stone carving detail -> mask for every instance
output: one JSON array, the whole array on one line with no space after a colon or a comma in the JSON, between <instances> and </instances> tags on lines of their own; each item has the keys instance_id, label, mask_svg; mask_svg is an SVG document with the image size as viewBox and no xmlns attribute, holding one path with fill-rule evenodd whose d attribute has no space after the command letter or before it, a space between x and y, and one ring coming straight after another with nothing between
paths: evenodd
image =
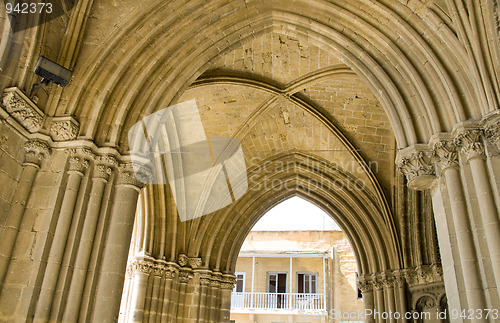
<instances>
[{"instance_id":1,"label":"stone carving detail","mask_svg":"<svg viewBox=\"0 0 500 323\"><path fill-rule=\"evenodd\" d=\"M140 181L138 181L130 164L120 164L119 166L119 170L117 184L120 185L130 185L134 186L138 188L141 188L145 185Z\"/></svg>"},{"instance_id":2,"label":"stone carving detail","mask_svg":"<svg viewBox=\"0 0 500 323\"><path fill-rule=\"evenodd\" d=\"M153 274L154 276L163 277L167 279L174 279L177 275L178 269L175 264L169 263L162 261L159 262L153 258L136 258L130 262L127 268L127 273L130 275L134 273L142 273L150 275Z\"/></svg>"},{"instance_id":3,"label":"stone carving detail","mask_svg":"<svg viewBox=\"0 0 500 323\"><path fill-rule=\"evenodd\" d=\"M418 189L423 188L431 181L435 180L435 175L434 158L433 153L429 151L417 151L406 157L404 156L398 165L398 169L406 176L410 187Z\"/></svg>"},{"instance_id":4,"label":"stone carving detail","mask_svg":"<svg viewBox=\"0 0 500 323\"><path fill-rule=\"evenodd\" d=\"M108 155L105 155L101 156L97 156L96 158L96 162L99 163L107 165L111 167L117 167L118 165L118 163L115 157Z\"/></svg>"},{"instance_id":5,"label":"stone carving detail","mask_svg":"<svg viewBox=\"0 0 500 323\"><path fill-rule=\"evenodd\" d=\"M160 277L164 275L165 270L165 266L163 264L159 263L154 263L152 271L154 276L156 276Z\"/></svg>"},{"instance_id":6,"label":"stone carving detail","mask_svg":"<svg viewBox=\"0 0 500 323\"><path fill-rule=\"evenodd\" d=\"M224 275L223 275L221 279L221 289L228 290L233 290L234 287L236 283L236 279L234 276Z\"/></svg>"},{"instance_id":7,"label":"stone carving detail","mask_svg":"<svg viewBox=\"0 0 500 323\"><path fill-rule=\"evenodd\" d=\"M404 287L405 285L405 281L404 277L403 277L399 275L394 277L394 283L395 287L400 288Z\"/></svg>"},{"instance_id":8,"label":"stone carving detail","mask_svg":"<svg viewBox=\"0 0 500 323\"><path fill-rule=\"evenodd\" d=\"M72 140L76 139L79 131L79 126L77 122L73 118L69 117L57 117L53 119L50 129L50 135L54 141L63 141Z\"/></svg>"},{"instance_id":9,"label":"stone carving detail","mask_svg":"<svg viewBox=\"0 0 500 323\"><path fill-rule=\"evenodd\" d=\"M44 115L29 98L22 93L19 89L15 88L10 88L5 91L3 97L3 103L8 113L30 132L33 133L38 131L41 127L44 119Z\"/></svg>"},{"instance_id":10,"label":"stone carving detail","mask_svg":"<svg viewBox=\"0 0 500 323\"><path fill-rule=\"evenodd\" d=\"M212 288L218 288L216 289L220 288L221 283L220 280L216 279L212 279L211 284L210 284Z\"/></svg>"},{"instance_id":11,"label":"stone carving detail","mask_svg":"<svg viewBox=\"0 0 500 323\"><path fill-rule=\"evenodd\" d=\"M201 258L189 258L188 262L189 262L190 267L194 269L198 268L202 265L202 261Z\"/></svg>"},{"instance_id":12,"label":"stone carving detail","mask_svg":"<svg viewBox=\"0 0 500 323\"><path fill-rule=\"evenodd\" d=\"M155 265L154 262L148 260L142 259L134 259L129 265L128 270L129 274L139 273L148 274L148 275L152 273L154 269Z\"/></svg>"},{"instance_id":13,"label":"stone carving detail","mask_svg":"<svg viewBox=\"0 0 500 323\"><path fill-rule=\"evenodd\" d=\"M364 278L359 278L358 283L358 287L361 291L363 293L369 293L373 291L373 287L371 282L370 279Z\"/></svg>"},{"instance_id":14,"label":"stone carving detail","mask_svg":"<svg viewBox=\"0 0 500 323\"><path fill-rule=\"evenodd\" d=\"M386 289L393 288L394 288L394 278L392 276L388 276L388 275L384 273L382 276L382 282L384 286Z\"/></svg>"},{"instance_id":15,"label":"stone carving detail","mask_svg":"<svg viewBox=\"0 0 500 323\"><path fill-rule=\"evenodd\" d=\"M96 164L94 170L94 177L97 178L103 179L106 181L108 181L110 176L112 173L113 169L110 167L106 165L100 164Z\"/></svg>"},{"instance_id":16,"label":"stone carving detail","mask_svg":"<svg viewBox=\"0 0 500 323\"><path fill-rule=\"evenodd\" d=\"M458 155L459 156L456 145L453 141L449 140L443 140L435 143L433 147L433 151L436 157L438 166L441 171L451 167L459 167Z\"/></svg>"},{"instance_id":17,"label":"stone carving detail","mask_svg":"<svg viewBox=\"0 0 500 323\"><path fill-rule=\"evenodd\" d=\"M178 271L172 267L168 266L169 267L165 267L165 269L163 273L163 276L167 279L173 279L177 277L177 273Z\"/></svg>"},{"instance_id":18,"label":"stone carving detail","mask_svg":"<svg viewBox=\"0 0 500 323\"><path fill-rule=\"evenodd\" d=\"M74 156L69 158L69 162L70 166L69 167L69 171L74 172L84 173L86 168L89 166L89 160Z\"/></svg>"},{"instance_id":19,"label":"stone carving detail","mask_svg":"<svg viewBox=\"0 0 500 323\"><path fill-rule=\"evenodd\" d=\"M489 142L490 142L494 145L499 149L500 149L500 120L490 124L485 127L485 135Z\"/></svg>"},{"instance_id":20,"label":"stone carving detail","mask_svg":"<svg viewBox=\"0 0 500 323\"><path fill-rule=\"evenodd\" d=\"M25 155L25 163L28 163L40 166L42 160L47 157L50 153L50 149L47 143L37 140L30 140L25 143L24 148L26 152Z\"/></svg>"},{"instance_id":21,"label":"stone carving detail","mask_svg":"<svg viewBox=\"0 0 500 323\"><path fill-rule=\"evenodd\" d=\"M187 283L189 280L190 276L188 271L182 270L178 273L179 282L182 283Z\"/></svg>"},{"instance_id":22,"label":"stone carving detail","mask_svg":"<svg viewBox=\"0 0 500 323\"><path fill-rule=\"evenodd\" d=\"M455 140L455 144L459 147L461 147L462 151L466 156L468 161L474 158L483 157L485 156L485 149L484 145L481 141L482 131L477 129L472 130L467 130L460 133L456 136Z\"/></svg>"},{"instance_id":23,"label":"stone carving detail","mask_svg":"<svg viewBox=\"0 0 500 323\"><path fill-rule=\"evenodd\" d=\"M416 310L420 311L420 312L425 310L428 309L432 308L436 306L436 301L432 298L428 296L424 296L419 299L416 305Z\"/></svg>"},{"instance_id":24,"label":"stone carving detail","mask_svg":"<svg viewBox=\"0 0 500 323\"><path fill-rule=\"evenodd\" d=\"M180 266L184 267L184 266L188 265L189 259L185 254L179 254L178 258L178 262Z\"/></svg>"},{"instance_id":25,"label":"stone carving detail","mask_svg":"<svg viewBox=\"0 0 500 323\"><path fill-rule=\"evenodd\" d=\"M436 264L431 265L424 265L414 268L405 270L405 276L406 280L410 286L431 284L434 283L442 283L443 279L442 275L443 275L441 266Z\"/></svg>"},{"instance_id":26,"label":"stone carving detail","mask_svg":"<svg viewBox=\"0 0 500 323\"><path fill-rule=\"evenodd\" d=\"M202 274L200 274L200 284L203 285L208 285L210 284L212 280L212 276L210 274L204 273Z\"/></svg>"}]
</instances>

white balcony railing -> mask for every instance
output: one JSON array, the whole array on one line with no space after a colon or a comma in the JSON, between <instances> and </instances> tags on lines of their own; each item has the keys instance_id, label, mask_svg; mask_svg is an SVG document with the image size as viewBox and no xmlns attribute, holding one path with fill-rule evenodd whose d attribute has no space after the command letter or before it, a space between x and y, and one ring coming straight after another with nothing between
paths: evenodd
<instances>
[{"instance_id":1,"label":"white balcony railing","mask_svg":"<svg viewBox=\"0 0 500 323\"><path fill-rule=\"evenodd\" d=\"M231 296L231 309L272 309L277 310L277 309L300 310L300 309L307 310L325 310L325 303L324 294L287 293L261 293L233 292Z\"/></svg>"}]
</instances>

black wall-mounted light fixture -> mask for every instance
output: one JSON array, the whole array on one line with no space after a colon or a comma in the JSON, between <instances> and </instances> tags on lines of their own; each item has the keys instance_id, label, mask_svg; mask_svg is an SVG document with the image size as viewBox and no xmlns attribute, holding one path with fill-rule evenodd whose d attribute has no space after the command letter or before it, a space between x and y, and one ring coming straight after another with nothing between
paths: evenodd
<instances>
[{"instance_id":1,"label":"black wall-mounted light fixture","mask_svg":"<svg viewBox=\"0 0 500 323\"><path fill-rule=\"evenodd\" d=\"M60 65L48 59L41 55L34 69L34 73L43 77L40 83L33 85L30 96L31 96L42 86L46 86L54 83L63 87L67 85L71 77L72 72Z\"/></svg>"}]
</instances>

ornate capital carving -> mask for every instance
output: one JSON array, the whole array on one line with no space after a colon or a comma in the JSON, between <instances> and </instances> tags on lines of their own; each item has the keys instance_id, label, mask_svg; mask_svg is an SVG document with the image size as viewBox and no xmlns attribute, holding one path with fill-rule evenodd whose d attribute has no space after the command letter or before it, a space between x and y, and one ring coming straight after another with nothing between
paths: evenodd
<instances>
[{"instance_id":1,"label":"ornate capital carving","mask_svg":"<svg viewBox=\"0 0 500 323\"><path fill-rule=\"evenodd\" d=\"M363 294L373 292L373 287L370 279L368 278L359 278L358 281L358 287L361 291Z\"/></svg>"},{"instance_id":2,"label":"ornate capital carving","mask_svg":"<svg viewBox=\"0 0 500 323\"><path fill-rule=\"evenodd\" d=\"M496 122L491 123L487 125L486 126L484 131L485 135L485 136L489 142L496 146L497 149L500 149L500 120L496 120Z\"/></svg>"},{"instance_id":3,"label":"ornate capital carving","mask_svg":"<svg viewBox=\"0 0 500 323\"><path fill-rule=\"evenodd\" d=\"M47 143L37 140L29 140L24 144L25 154L25 164L32 164L38 167L40 166L42 160L47 157L50 153L50 149Z\"/></svg>"},{"instance_id":4,"label":"ornate capital carving","mask_svg":"<svg viewBox=\"0 0 500 323\"><path fill-rule=\"evenodd\" d=\"M4 93L2 102L8 113L25 128L31 133L37 132L41 127L45 116L32 101L17 88L7 88Z\"/></svg>"},{"instance_id":5,"label":"ornate capital carving","mask_svg":"<svg viewBox=\"0 0 500 323\"><path fill-rule=\"evenodd\" d=\"M94 178L98 179L102 179L106 181L108 181L110 176L112 173L113 169L110 167L104 164L96 164L94 168Z\"/></svg>"},{"instance_id":6,"label":"ornate capital carving","mask_svg":"<svg viewBox=\"0 0 500 323\"><path fill-rule=\"evenodd\" d=\"M382 276L382 282L385 288L394 288L394 277L384 274Z\"/></svg>"},{"instance_id":7,"label":"ornate capital carving","mask_svg":"<svg viewBox=\"0 0 500 323\"><path fill-rule=\"evenodd\" d=\"M202 264L202 259L200 258L189 258L188 262L190 267L194 269L199 268Z\"/></svg>"},{"instance_id":8,"label":"ornate capital carving","mask_svg":"<svg viewBox=\"0 0 500 323\"><path fill-rule=\"evenodd\" d=\"M129 185L133 186L137 189L141 189L144 185L143 182L138 180L135 175L131 164L120 164L118 168L119 172L118 171L118 176L117 185Z\"/></svg>"},{"instance_id":9,"label":"ornate capital carving","mask_svg":"<svg viewBox=\"0 0 500 323\"><path fill-rule=\"evenodd\" d=\"M401 158L401 160L398 164L398 170L402 172L407 178L409 187L418 190L426 189L430 187L435 178L434 154L430 151L424 150L419 150Z\"/></svg>"},{"instance_id":10,"label":"ornate capital carving","mask_svg":"<svg viewBox=\"0 0 500 323\"><path fill-rule=\"evenodd\" d=\"M453 140L442 140L437 142L433 146L433 151L436 157L436 161L439 169L441 172L448 168L459 167L459 158L458 160L459 154L457 148Z\"/></svg>"},{"instance_id":11,"label":"ornate capital carving","mask_svg":"<svg viewBox=\"0 0 500 323\"><path fill-rule=\"evenodd\" d=\"M200 285L202 285L206 286L210 285L210 284L212 280L212 275L208 273L204 272L205 273L200 273L199 277L200 281Z\"/></svg>"},{"instance_id":12,"label":"ornate capital carving","mask_svg":"<svg viewBox=\"0 0 500 323\"><path fill-rule=\"evenodd\" d=\"M189 261L189 258L184 254L179 254L178 257L178 264L183 267L187 265L188 265Z\"/></svg>"},{"instance_id":13,"label":"ornate capital carving","mask_svg":"<svg viewBox=\"0 0 500 323\"><path fill-rule=\"evenodd\" d=\"M236 279L235 276L231 275L223 275L221 278L221 286L220 288L224 290L233 290L236 283Z\"/></svg>"},{"instance_id":14,"label":"ornate capital carving","mask_svg":"<svg viewBox=\"0 0 500 323\"><path fill-rule=\"evenodd\" d=\"M73 156L69 158L69 172L75 172L80 173L82 176L89 165L89 161L81 157Z\"/></svg>"},{"instance_id":15,"label":"ornate capital carving","mask_svg":"<svg viewBox=\"0 0 500 323\"><path fill-rule=\"evenodd\" d=\"M135 259L130 262L130 263L127 269L130 275L131 274L139 273L146 274L148 275L152 273L155 268L155 263L152 261L145 259Z\"/></svg>"},{"instance_id":16,"label":"ornate capital carving","mask_svg":"<svg viewBox=\"0 0 500 323\"><path fill-rule=\"evenodd\" d=\"M189 279L190 278L191 278L190 272L185 270L180 270L178 274L179 282L182 283L188 283Z\"/></svg>"},{"instance_id":17,"label":"ornate capital carving","mask_svg":"<svg viewBox=\"0 0 500 323\"><path fill-rule=\"evenodd\" d=\"M79 131L79 125L76 120L71 117L54 117L51 124L49 133L54 141L65 141L72 140L76 139Z\"/></svg>"},{"instance_id":18,"label":"ornate capital carving","mask_svg":"<svg viewBox=\"0 0 500 323\"><path fill-rule=\"evenodd\" d=\"M467 130L463 131L456 136L455 141L456 145L461 148L462 152L466 155L467 161L476 158L480 158L485 157L485 148L483 143L481 140L482 135L482 131L478 129L473 129L471 130Z\"/></svg>"},{"instance_id":19,"label":"ornate capital carving","mask_svg":"<svg viewBox=\"0 0 500 323\"><path fill-rule=\"evenodd\" d=\"M114 168L118 167L118 163L115 157L108 155L99 155L101 156L96 156L95 160L96 162L97 163L106 165L110 167L114 167Z\"/></svg>"}]
</instances>

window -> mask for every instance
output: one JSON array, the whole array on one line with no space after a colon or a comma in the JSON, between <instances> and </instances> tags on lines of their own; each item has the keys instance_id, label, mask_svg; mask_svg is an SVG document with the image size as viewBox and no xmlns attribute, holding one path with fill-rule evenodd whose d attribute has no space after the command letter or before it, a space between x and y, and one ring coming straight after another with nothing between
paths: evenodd
<instances>
[{"instance_id":1,"label":"window","mask_svg":"<svg viewBox=\"0 0 500 323\"><path fill-rule=\"evenodd\" d=\"M287 293L287 273L268 273L268 282L267 291L270 293Z\"/></svg>"},{"instance_id":2,"label":"window","mask_svg":"<svg viewBox=\"0 0 500 323\"><path fill-rule=\"evenodd\" d=\"M236 284L233 290L233 292L237 292L239 293L244 292L245 288L245 273L243 272L239 272L241 273L235 273L236 279Z\"/></svg>"},{"instance_id":3,"label":"window","mask_svg":"<svg viewBox=\"0 0 500 323\"><path fill-rule=\"evenodd\" d=\"M298 273L297 276L297 287L298 285L297 292L300 293L317 293L317 287L318 275L314 273Z\"/></svg>"}]
</instances>

